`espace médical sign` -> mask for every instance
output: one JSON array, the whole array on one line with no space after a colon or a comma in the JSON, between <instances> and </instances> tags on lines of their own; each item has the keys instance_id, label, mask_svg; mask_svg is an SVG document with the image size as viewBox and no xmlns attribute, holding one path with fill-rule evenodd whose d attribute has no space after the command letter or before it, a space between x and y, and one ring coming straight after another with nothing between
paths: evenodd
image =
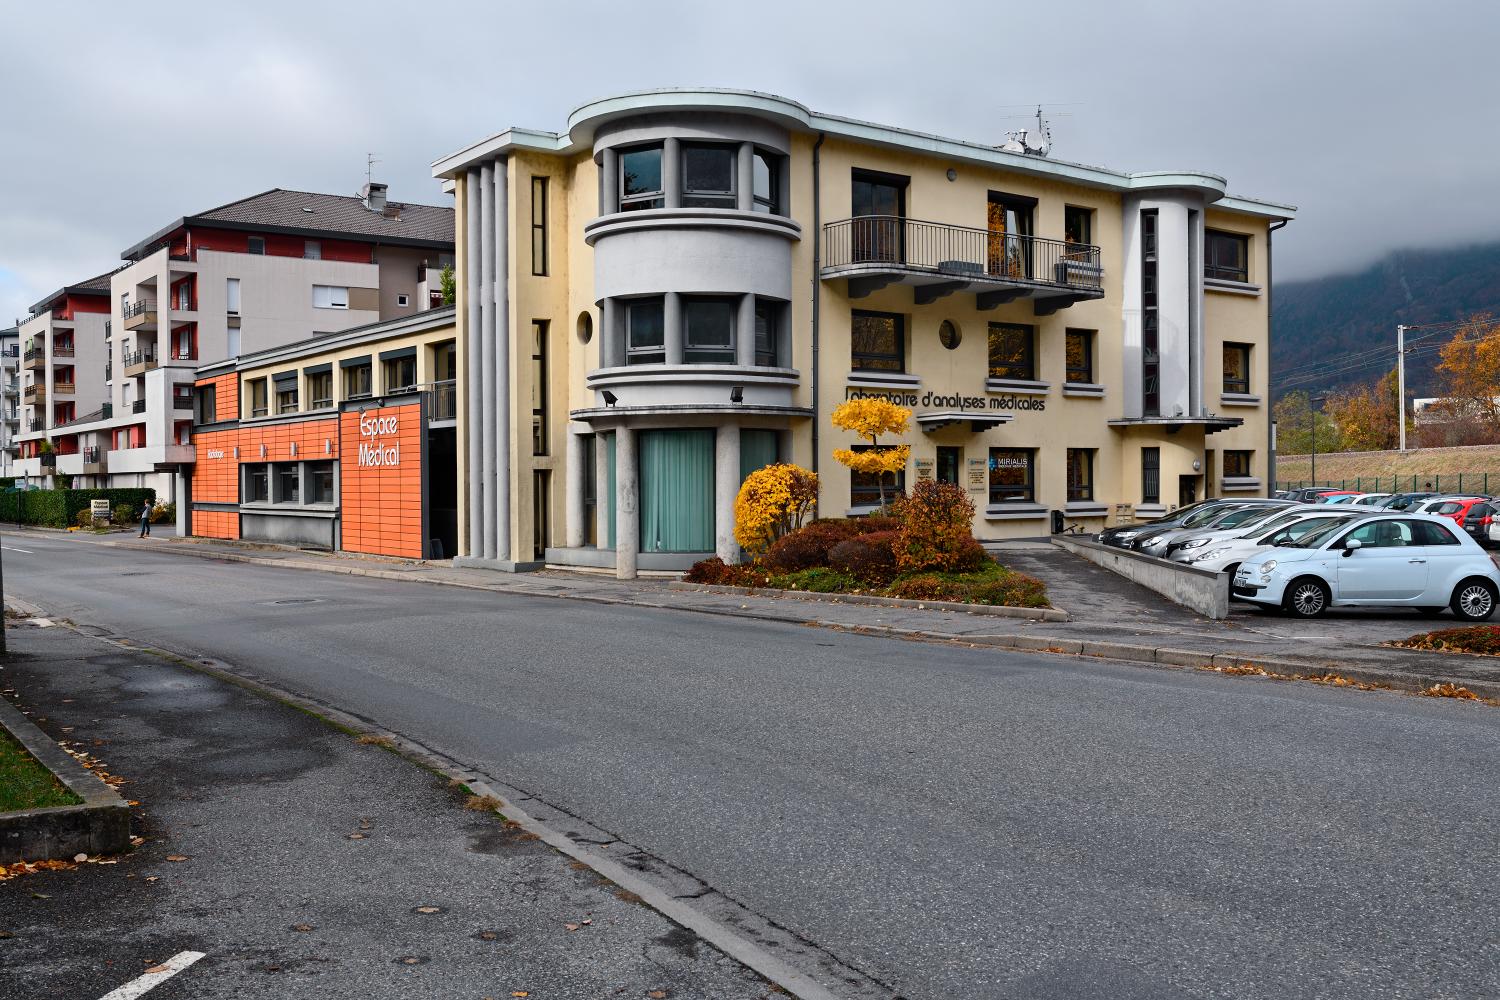
<instances>
[{"instance_id":1,"label":"espace m\u00e9dical sign","mask_svg":"<svg viewBox=\"0 0 1500 1000\"><path fill-rule=\"evenodd\" d=\"M359 433L360 439L357 458L357 467L391 467L400 465L400 441L388 442L384 439L397 435L399 428L399 415L373 416L361 414L359 420Z\"/></svg>"},{"instance_id":2,"label":"espace m\u00e9dical sign","mask_svg":"<svg viewBox=\"0 0 1500 1000\"><path fill-rule=\"evenodd\" d=\"M989 396L968 396L957 394L943 394L929 391L924 394L880 391L852 388L846 394L847 399L880 398L909 409L922 408L955 408L969 411L986 409L998 411L1010 410L1031 411L1044 411L1046 403L1045 397L1010 394Z\"/></svg>"}]
</instances>

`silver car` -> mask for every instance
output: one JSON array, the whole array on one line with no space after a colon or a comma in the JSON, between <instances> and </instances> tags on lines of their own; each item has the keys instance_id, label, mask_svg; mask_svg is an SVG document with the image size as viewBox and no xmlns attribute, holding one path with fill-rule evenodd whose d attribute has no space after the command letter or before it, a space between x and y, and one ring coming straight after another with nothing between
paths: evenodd
<instances>
[{"instance_id":1,"label":"silver car","mask_svg":"<svg viewBox=\"0 0 1500 1000\"><path fill-rule=\"evenodd\" d=\"M1193 549L1180 550L1172 556L1173 560L1211 571L1234 573L1243 560L1272 548L1291 543L1310 533L1335 524L1370 516L1372 512L1357 510L1323 509L1304 509L1267 523L1250 532L1233 537L1222 538L1207 546Z\"/></svg>"},{"instance_id":2,"label":"silver car","mask_svg":"<svg viewBox=\"0 0 1500 1000\"><path fill-rule=\"evenodd\" d=\"M1264 532L1276 526L1290 515L1303 511L1321 509L1309 504L1292 504L1241 509L1232 516L1221 517L1210 527L1204 527L1185 533L1179 533L1168 543L1162 557L1179 561L1178 555L1185 550L1201 550L1205 545L1253 532Z\"/></svg>"},{"instance_id":3,"label":"silver car","mask_svg":"<svg viewBox=\"0 0 1500 1000\"><path fill-rule=\"evenodd\" d=\"M1231 526L1245 521L1266 510L1279 510L1291 505L1287 502L1270 500L1262 498L1248 498L1233 506L1213 514L1200 522L1158 533L1137 546L1138 551L1151 556L1165 557L1169 545L1178 538L1194 532Z\"/></svg>"}]
</instances>

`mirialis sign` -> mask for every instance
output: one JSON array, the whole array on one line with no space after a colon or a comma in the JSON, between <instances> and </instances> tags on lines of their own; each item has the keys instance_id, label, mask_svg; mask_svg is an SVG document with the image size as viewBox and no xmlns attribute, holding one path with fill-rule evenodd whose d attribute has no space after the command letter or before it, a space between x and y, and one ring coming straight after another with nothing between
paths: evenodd
<instances>
[{"instance_id":1,"label":"mirialis sign","mask_svg":"<svg viewBox=\"0 0 1500 1000\"><path fill-rule=\"evenodd\" d=\"M360 442L358 450L357 463L358 467L387 467L400 465L400 448L399 441L387 444L382 438L397 434L400 419L396 415L377 417L361 414L359 421Z\"/></svg>"}]
</instances>

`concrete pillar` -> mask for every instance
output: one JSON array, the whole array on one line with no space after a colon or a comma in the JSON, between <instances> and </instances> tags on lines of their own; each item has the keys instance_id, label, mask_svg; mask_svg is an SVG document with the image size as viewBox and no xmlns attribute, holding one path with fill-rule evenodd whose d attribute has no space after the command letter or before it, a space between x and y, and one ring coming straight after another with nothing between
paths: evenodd
<instances>
[{"instance_id":1,"label":"concrete pillar","mask_svg":"<svg viewBox=\"0 0 1500 1000\"><path fill-rule=\"evenodd\" d=\"M616 432L615 458L616 476L616 566L618 579L627 580L637 578L639 539L639 473L637 451L637 433L631 428L622 425Z\"/></svg>"},{"instance_id":2,"label":"concrete pillar","mask_svg":"<svg viewBox=\"0 0 1500 1000\"><path fill-rule=\"evenodd\" d=\"M682 208L681 145L677 138L668 138L664 140L662 162L662 179L664 195L664 204L667 209Z\"/></svg>"},{"instance_id":3,"label":"concrete pillar","mask_svg":"<svg viewBox=\"0 0 1500 1000\"><path fill-rule=\"evenodd\" d=\"M176 481L174 490L176 507L175 524L177 535L182 538L190 534L190 515L191 497L189 484L186 474L179 468L174 477Z\"/></svg>"},{"instance_id":4,"label":"concrete pillar","mask_svg":"<svg viewBox=\"0 0 1500 1000\"><path fill-rule=\"evenodd\" d=\"M466 316L466 333L464 362L466 373L466 470L468 501L465 523L466 535L462 554L475 557L482 554L482 520L484 485L482 473L482 409L483 405L481 327L481 300L483 296L480 260L480 201L481 177L478 168L467 171L465 186L466 222L465 252Z\"/></svg>"},{"instance_id":5,"label":"concrete pillar","mask_svg":"<svg viewBox=\"0 0 1500 1000\"><path fill-rule=\"evenodd\" d=\"M600 167L600 203L599 210L601 215L616 214L619 210L619 174L618 155L614 149L607 148L602 151Z\"/></svg>"},{"instance_id":6,"label":"concrete pillar","mask_svg":"<svg viewBox=\"0 0 1500 1000\"><path fill-rule=\"evenodd\" d=\"M601 431L596 433L595 464L596 500L595 518L596 548L609 548L609 528L612 497L609 492L609 469L608 436Z\"/></svg>"},{"instance_id":7,"label":"concrete pillar","mask_svg":"<svg viewBox=\"0 0 1500 1000\"><path fill-rule=\"evenodd\" d=\"M600 368L617 367L623 365L625 356L623 310L618 299L609 298L602 301L600 313Z\"/></svg>"},{"instance_id":8,"label":"concrete pillar","mask_svg":"<svg viewBox=\"0 0 1500 1000\"><path fill-rule=\"evenodd\" d=\"M664 341L665 363L669 365L680 365L684 363L684 328L680 294L668 291L664 296Z\"/></svg>"},{"instance_id":9,"label":"concrete pillar","mask_svg":"<svg viewBox=\"0 0 1500 1000\"><path fill-rule=\"evenodd\" d=\"M496 248L495 307L495 413L494 446L496 497L495 546L498 560L513 559L511 531L512 456L511 451L511 360L513 344L509 304L509 259L508 162L502 159L496 162L494 174L495 193L493 206Z\"/></svg>"},{"instance_id":10,"label":"concrete pillar","mask_svg":"<svg viewBox=\"0 0 1500 1000\"><path fill-rule=\"evenodd\" d=\"M478 425L481 443L480 473L483 483L479 554L486 560L496 560L496 476L493 425L496 403L496 314L494 298L496 268L495 239L494 170L490 164L483 164L480 177L481 273L480 279L481 345L480 365L481 373L481 407Z\"/></svg>"},{"instance_id":11,"label":"concrete pillar","mask_svg":"<svg viewBox=\"0 0 1500 1000\"><path fill-rule=\"evenodd\" d=\"M570 548L583 547L587 528L584 523L584 506L585 452L583 432L569 427L566 443L566 462L565 545Z\"/></svg>"},{"instance_id":12,"label":"concrete pillar","mask_svg":"<svg viewBox=\"0 0 1500 1000\"><path fill-rule=\"evenodd\" d=\"M754 174L753 145L747 142L739 145L737 151L736 209L749 212L754 209L753 196Z\"/></svg>"},{"instance_id":13,"label":"concrete pillar","mask_svg":"<svg viewBox=\"0 0 1500 1000\"><path fill-rule=\"evenodd\" d=\"M716 429L715 456L715 552L725 563L734 563L739 561L739 547L734 536L735 517L734 512L735 502L740 485L740 427L733 424L720 424Z\"/></svg>"},{"instance_id":14,"label":"concrete pillar","mask_svg":"<svg viewBox=\"0 0 1500 1000\"><path fill-rule=\"evenodd\" d=\"M735 364L742 366L751 366L755 364L755 295L746 293L740 299L735 332Z\"/></svg>"}]
</instances>

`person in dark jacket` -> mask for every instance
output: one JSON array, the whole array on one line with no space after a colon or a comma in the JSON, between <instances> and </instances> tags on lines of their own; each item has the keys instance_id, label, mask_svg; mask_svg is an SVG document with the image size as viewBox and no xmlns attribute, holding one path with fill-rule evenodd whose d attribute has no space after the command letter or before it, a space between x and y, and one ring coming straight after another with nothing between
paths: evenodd
<instances>
[{"instance_id":1,"label":"person in dark jacket","mask_svg":"<svg viewBox=\"0 0 1500 1000\"><path fill-rule=\"evenodd\" d=\"M150 501L145 501L143 505L140 524L140 537L144 538L150 536L150 517L152 510L152 505Z\"/></svg>"}]
</instances>

